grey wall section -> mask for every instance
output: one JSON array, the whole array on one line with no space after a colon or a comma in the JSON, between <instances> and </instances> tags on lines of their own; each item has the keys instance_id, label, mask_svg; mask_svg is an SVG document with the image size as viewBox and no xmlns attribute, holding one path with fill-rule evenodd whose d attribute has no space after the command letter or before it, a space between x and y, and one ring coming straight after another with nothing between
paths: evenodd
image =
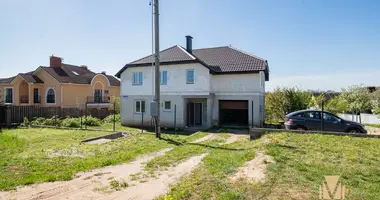
<instances>
[{"instance_id":1,"label":"grey wall section","mask_svg":"<svg viewBox=\"0 0 380 200\"><path fill-rule=\"evenodd\" d=\"M152 119L150 115L150 104L153 100L152 95L143 95L139 96L135 95L133 96L122 96L121 101L121 121L122 125L129 126L141 126L142 122L142 118L143 116L144 126L151 126ZM174 126L174 104L177 108L176 117L176 122L178 127L185 127L184 120L184 99L179 95L171 95L169 96L161 96L161 127L170 127ZM142 117L142 113L135 113L134 102L138 100L145 100L146 104L145 105L145 109L146 111ZM163 111L163 101L171 101L171 111Z\"/></svg>"},{"instance_id":2,"label":"grey wall section","mask_svg":"<svg viewBox=\"0 0 380 200\"><path fill-rule=\"evenodd\" d=\"M219 100L248 100L249 110L249 125L252 126L252 115L253 117L253 125L257 127L262 127L264 120L264 94L257 94L253 95L217 95L203 96L198 99L194 96L191 97L178 95L171 95L161 96L161 127L174 127L174 104L177 108L176 113L176 123L177 127L186 127L186 106L188 101L195 101L203 103L203 127L205 128L219 125ZM151 95L136 95L132 96L122 96L121 101L121 121L122 125L131 126L141 126L142 120L142 113L135 113L134 102L138 100L145 100L146 104L145 105L146 111L143 116L144 126L151 126L150 103L153 99ZM163 101L171 101L171 111L163 111ZM252 113L252 100L253 102L253 116Z\"/></svg>"}]
</instances>

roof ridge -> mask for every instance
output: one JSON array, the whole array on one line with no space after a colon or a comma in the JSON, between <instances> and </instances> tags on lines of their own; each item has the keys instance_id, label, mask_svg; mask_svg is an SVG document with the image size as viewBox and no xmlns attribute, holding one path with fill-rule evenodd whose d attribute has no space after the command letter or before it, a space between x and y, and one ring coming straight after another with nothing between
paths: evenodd
<instances>
[{"instance_id":1,"label":"roof ridge","mask_svg":"<svg viewBox=\"0 0 380 200\"><path fill-rule=\"evenodd\" d=\"M227 46L227 47L240 52L247 55L254 57L263 61L268 61L265 59L252 54L239 49L231 46Z\"/></svg>"},{"instance_id":2,"label":"roof ridge","mask_svg":"<svg viewBox=\"0 0 380 200\"><path fill-rule=\"evenodd\" d=\"M204 48L192 49L195 50L200 50L209 49L222 48L229 47L227 46L219 46L215 47L208 47Z\"/></svg>"},{"instance_id":3,"label":"roof ridge","mask_svg":"<svg viewBox=\"0 0 380 200\"><path fill-rule=\"evenodd\" d=\"M130 64L136 62L137 62L146 58L150 58L149 57L154 55L155 54L151 54L149 55L144 57L137 60L135 60L131 62L127 63ZM159 51L159 53L164 52L168 50L178 46L179 45L175 45L173 46L172 46L161 51Z\"/></svg>"},{"instance_id":4,"label":"roof ridge","mask_svg":"<svg viewBox=\"0 0 380 200\"><path fill-rule=\"evenodd\" d=\"M176 45L176 46L186 53L188 55L194 60L196 60L196 57L195 56L191 54L181 46L180 45Z\"/></svg>"}]
</instances>

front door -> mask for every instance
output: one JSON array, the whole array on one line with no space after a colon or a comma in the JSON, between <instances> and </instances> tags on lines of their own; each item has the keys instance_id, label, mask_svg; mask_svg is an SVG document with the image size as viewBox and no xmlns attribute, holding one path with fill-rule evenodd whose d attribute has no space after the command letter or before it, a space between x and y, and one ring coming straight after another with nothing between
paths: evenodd
<instances>
[{"instance_id":1,"label":"front door","mask_svg":"<svg viewBox=\"0 0 380 200\"><path fill-rule=\"evenodd\" d=\"M202 114L202 103L196 102L189 102L187 105L187 125L190 127L198 126L202 126L202 119L203 121Z\"/></svg>"}]
</instances>

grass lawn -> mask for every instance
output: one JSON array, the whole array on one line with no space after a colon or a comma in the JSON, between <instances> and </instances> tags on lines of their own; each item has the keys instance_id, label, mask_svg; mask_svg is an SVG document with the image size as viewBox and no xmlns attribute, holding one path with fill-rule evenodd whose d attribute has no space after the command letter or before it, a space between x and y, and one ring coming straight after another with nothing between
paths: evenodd
<instances>
[{"instance_id":1,"label":"grass lawn","mask_svg":"<svg viewBox=\"0 0 380 200\"><path fill-rule=\"evenodd\" d=\"M156 172L170 166L174 166L191 157L199 154L208 153L204 160L192 173L182 177L180 181L172 186L168 194L157 198L160 199L221 199L225 200L252 199L318 199L318 190L326 175L340 175L342 183L346 185L347 190L346 199L377 199L380 194L380 139L333 136L310 134L293 134L285 133L269 134L260 139L253 141L248 141L248 136L233 143L224 145L219 144L228 138L229 134L220 134L212 139L197 143L191 142L208 134L201 131L190 136L163 134L163 140L155 139L154 134L140 134L138 129L132 129L124 127L132 136L99 145L83 145L78 142L83 139L105 134L101 132L45 129L23 129L5 130L0 135L0 152L2 156L0 163L0 190L12 189L19 185L41 182L71 179L76 172L130 161L140 155L168 147L174 147L173 150L148 162L145 168L148 172ZM274 163L268 163L267 181L260 183L256 183L245 180L231 181L231 178L244 163L254 158L257 151L262 151L273 157Z\"/></svg>"},{"instance_id":2,"label":"grass lawn","mask_svg":"<svg viewBox=\"0 0 380 200\"><path fill-rule=\"evenodd\" d=\"M324 175L340 175L342 183L346 185L347 190L346 199L377 199L380 195L380 158L380 139L357 138L320 135L306 135L281 133L267 135L256 141L250 142L246 140L223 146L227 148L208 148L209 154L204 160L203 164L189 175L185 177L177 184L172 187L170 193L159 198L163 199L278 199L318 199L319 186L324 182ZM244 162L253 158L257 149L261 149L274 158L274 163L269 164L266 183L255 183L242 180L234 183L229 179ZM157 163L168 164L162 159ZM172 160L169 154L166 159ZM266 144L262 141L270 141ZM188 153L194 154L193 150Z\"/></svg>"},{"instance_id":3,"label":"grass lawn","mask_svg":"<svg viewBox=\"0 0 380 200\"><path fill-rule=\"evenodd\" d=\"M13 189L17 186L40 182L63 180L70 180L75 173L101 167L130 161L140 155L156 151L160 149L174 145L169 143L164 140L156 140L153 134L139 134L139 129L122 128L133 135L129 137L120 139L104 144L99 145L81 144L80 141L84 139L109 134L105 132L72 130L41 129L37 128L4 130L0 135L0 190L6 190ZM172 138L180 141L188 136L167 136L163 135L167 138ZM196 139L203 136L198 134L189 137Z\"/></svg>"},{"instance_id":4,"label":"grass lawn","mask_svg":"<svg viewBox=\"0 0 380 200\"><path fill-rule=\"evenodd\" d=\"M380 128L380 124L365 124L365 126L373 127L378 128Z\"/></svg>"}]
</instances>

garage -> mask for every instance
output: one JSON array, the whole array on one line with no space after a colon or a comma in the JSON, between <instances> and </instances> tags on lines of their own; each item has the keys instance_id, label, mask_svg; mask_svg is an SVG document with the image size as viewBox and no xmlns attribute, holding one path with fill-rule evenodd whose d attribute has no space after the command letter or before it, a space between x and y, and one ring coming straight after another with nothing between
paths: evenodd
<instances>
[{"instance_id":1,"label":"garage","mask_svg":"<svg viewBox=\"0 0 380 200\"><path fill-rule=\"evenodd\" d=\"M220 125L223 126L247 126L248 124L248 101L246 100L219 100L219 117Z\"/></svg>"}]
</instances>

